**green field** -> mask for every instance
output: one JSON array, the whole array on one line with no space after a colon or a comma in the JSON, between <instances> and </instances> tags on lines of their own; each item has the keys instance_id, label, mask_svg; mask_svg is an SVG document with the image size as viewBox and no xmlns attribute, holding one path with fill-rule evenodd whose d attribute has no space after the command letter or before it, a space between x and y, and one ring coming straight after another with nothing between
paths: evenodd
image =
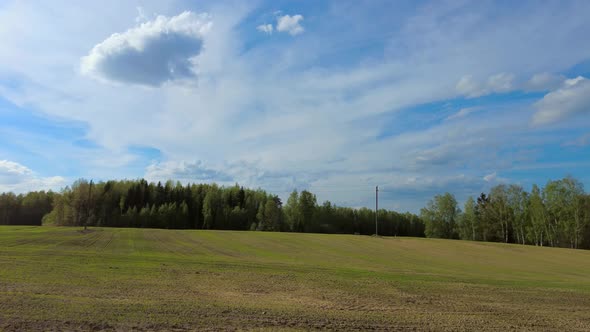
<instances>
[{"instance_id":1,"label":"green field","mask_svg":"<svg viewBox=\"0 0 590 332\"><path fill-rule=\"evenodd\" d=\"M1 226L0 231L0 330L230 330L320 329L341 330L495 330L590 331L590 252L586 251L462 241L408 238L379 238L363 236L221 231L186 231L101 228L83 232L78 228L54 227L17 227Z\"/></svg>"}]
</instances>

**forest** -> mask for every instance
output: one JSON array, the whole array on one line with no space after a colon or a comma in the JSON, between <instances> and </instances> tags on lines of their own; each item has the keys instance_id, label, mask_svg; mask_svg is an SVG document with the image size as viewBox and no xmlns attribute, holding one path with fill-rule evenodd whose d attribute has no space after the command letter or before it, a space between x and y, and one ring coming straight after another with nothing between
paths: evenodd
<instances>
[{"instance_id":1,"label":"forest","mask_svg":"<svg viewBox=\"0 0 590 332\"><path fill-rule=\"evenodd\" d=\"M522 186L513 184L502 184L494 186L488 194L483 193L477 198L469 197L461 210L454 196L449 193L437 195L421 210L420 215L425 224L425 235L429 237L526 244L544 246L590 249L590 195L585 193L582 183L573 177L566 177L560 180L548 181L543 189L534 184L530 192L525 191Z\"/></svg>"},{"instance_id":2,"label":"forest","mask_svg":"<svg viewBox=\"0 0 590 332\"><path fill-rule=\"evenodd\" d=\"M122 227L185 229L247 230L353 234L372 235L375 231L375 211L367 208L356 209L337 206L328 201L318 205L316 196L308 191L293 191L284 205L279 197L261 189L253 190L236 185L225 187L214 184L191 184L183 185L179 182L149 183L144 179L136 180L110 181L96 183L82 179L58 192L32 192L22 195L7 193L0 195L0 224L11 225L42 225ZM400 213L383 209L378 211L379 218L379 235L424 237L424 224L418 216L410 213Z\"/></svg>"},{"instance_id":3,"label":"forest","mask_svg":"<svg viewBox=\"0 0 590 332\"><path fill-rule=\"evenodd\" d=\"M124 227L177 229L203 229L299 232L371 235L375 233L375 211L368 208L357 209L335 205L328 201L319 204L314 194L306 190L292 192L285 203L280 198L261 189L252 190L238 185L224 187L213 184L183 184L179 182L149 183L145 179L97 182L81 179L58 192L31 192L19 195L4 193L0 195L0 225L38 225ZM517 184L498 184L487 193L481 193L477 198L469 197L461 210L455 197L450 193L436 195L418 215L381 209L377 212L379 235L425 237L513 243L546 246L590 249L590 195L586 194L581 182L571 177L549 181L543 188L533 184L530 193Z\"/></svg>"}]
</instances>

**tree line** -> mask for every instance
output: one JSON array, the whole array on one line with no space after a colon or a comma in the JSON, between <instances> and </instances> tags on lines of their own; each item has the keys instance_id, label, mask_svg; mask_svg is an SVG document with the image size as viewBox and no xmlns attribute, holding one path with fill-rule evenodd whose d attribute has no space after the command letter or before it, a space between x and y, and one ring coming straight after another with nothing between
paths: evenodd
<instances>
[{"instance_id":1,"label":"tree line","mask_svg":"<svg viewBox=\"0 0 590 332\"><path fill-rule=\"evenodd\" d=\"M543 189L534 184L530 192L525 191L522 186L511 184L501 184L492 188L488 194L483 193L477 198L469 197L461 211L454 196L449 193L437 195L420 211L420 215L425 224L425 236L430 237L526 244L542 246L578 248L590 249L590 195L586 194L581 182L571 177L567 177L560 180L548 181Z\"/></svg>"},{"instance_id":2,"label":"tree line","mask_svg":"<svg viewBox=\"0 0 590 332\"><path fill-rule=\"evenodd\" d=\"M36 192L30 192L25 195L16 195L12 193L4 193L0 194L0 225L41 225L43 217L52 210L54 199L56 194L50 191L48 192L42 191Z\"/></svg>"},{"instance_id":3,"label":"tree line","mask_svg":"<svg viewBox=\"0 0 590 332\"><path fill-rule=\"evenodd\" d=\"M11 193L0 194L0 224L25 225L39 225L44 224L68 226L136 227L147 228L243 230L308 232L370 235L375 232L375 211L367 208L357 209L337 206L328 201L319 204L315 195L307 190L292 192L285 204L276 196L261 189L251 190L238 185L225 187L214 184L191 184L183 185L179 182L149 183L145 179L97 182L81 179L57 193L40 191L17 196ZM381 209L378 213L379 235L424 237L425 226L419 216L409 213L402 213Z\"/></svg>"}]
</instances>

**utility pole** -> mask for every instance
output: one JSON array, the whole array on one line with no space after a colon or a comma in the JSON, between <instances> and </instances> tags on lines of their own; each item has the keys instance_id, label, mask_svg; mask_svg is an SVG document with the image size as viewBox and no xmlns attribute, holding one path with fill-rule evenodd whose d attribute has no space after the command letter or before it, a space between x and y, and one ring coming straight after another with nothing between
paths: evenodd
<instances>
[{"instance_id":1,"label":"utility pole","mask_svg":"<svg viewBox=\"0 0 590 332\"><path fill-rule=\"evenodd\" d=\"M375 235L378 236L378 190L378 186L376 186L376 193L375 210Z\"/></svg>"},{"instance_id":2,"label":"utility pole","mask_svg":"<svg viewBox=\"0 0 590 332\"><path fill-rule=\"evenodd\" d=\"M88 224L88 219L89 221L91 213L91 209L92 191L93 181L91 180L89 184L88 201L87 200L86 213L86 219L84 223L84 229L86 232Z\"/></svg>"}]
</instances>

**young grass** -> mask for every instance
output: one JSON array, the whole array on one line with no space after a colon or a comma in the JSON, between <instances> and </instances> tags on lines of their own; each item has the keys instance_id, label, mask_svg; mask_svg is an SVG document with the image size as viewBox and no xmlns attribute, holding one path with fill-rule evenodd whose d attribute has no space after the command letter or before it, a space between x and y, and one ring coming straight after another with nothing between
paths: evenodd
<instances>
[{"instance_id":1,"label":"young grass","mask_svg":"<svg viewBox=\"0 0 590 332\"><path fill-rule=\"evenodd\" d=\"M183 231L139 229L94 228L85 233L78 228L50 227L17 227L1 226L0 231L0 330L161 330L307 329L356 330L529 330L582 331L590 329L590 253L586 251L463 241L405 238L379 238L363 236L221 231Z\"/></svg>"}]
</instances>

